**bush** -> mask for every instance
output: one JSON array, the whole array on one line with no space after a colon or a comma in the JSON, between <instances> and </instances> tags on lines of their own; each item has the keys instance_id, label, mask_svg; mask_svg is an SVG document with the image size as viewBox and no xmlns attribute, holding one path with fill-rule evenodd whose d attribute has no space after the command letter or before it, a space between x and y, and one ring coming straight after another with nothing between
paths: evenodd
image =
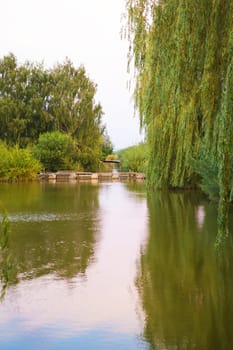
<instances>
[{"instance_id":1,"label":"bush","mask_svg":"<svg viewBox=\"0 0 233 350\"><path fill-rule=\"evenodd\" d=\"M209 155L207 156L202 152L199 159L194 163L195 172L200 176L200 186L203 192L212 200L217 200L219 197L219 190L220 192L218 177L218 165L216 161L213 156Z\"/></svg>"},{"instance_id":2,"label":"bush","mask_svg":"<svg viewBox=\"0 0 233 350\"><path fill-rule=\"evenodd\" d=\"M144 143L140 143L140 144L133 146L127 148L119 151L118 153L119 159L121 163L120 167L122 171L123 171L146 172L147 160L148 156L147 145Z\"/></svg>"},{"instance_id":3,"label":"bush","mask_svg":"<svg viewBox=\"0 0 233 350\"><path fill-rule=\"evenodd\" d=\"M96 147L91 148L89 147L82 147L82 149L77 153L76 158L76 159L80 165L81 163L82 168L86 171L97 171L100 169L101 163L101 149Z\"/></svg>"},{"instance_id":4,"label":"bush","mask_svg":"<svg viewBox=\"0 0 233 350\"><path fill-rule=\"evenodd\" d=\"M8 147L2 143L0 145L0 151L1 155L0 160L0 177L7 180L20 180L31 179L35 178L38 173L39 173L41 169L41 165L39 161L34 158L30 149L29 148L21 149L17 146L12 147Z\"/></svg>"},{"instance_id":5,"label":"bush","mask_svg":"<svg viewBox=\"0 0 233 350\"><path fill-rule=\"evenodd\" d=\"M196 173L200 176L200 186L203 192L212 200L218 200L220 195L220 190L218 174L219 169L217 161L214 157L214 156L203 151L200 154L200 158L195 162L194 163L194 169ZM232 202L233 198L233 163L232 161L231 174L231 186L229 189L229 194L231 193L230 198Z\"/></svg>"},{"instance_id":6,"label":"bush","mask_svg":"<svg viewBox=\"0 0 233 350\"><path fill-rule=\"evenodd\" d=\"M33 152L36 158L42 163L45 170L48 171L69 170L75 168L75 144L73 140L70 135L64 134L58 131L55 131L50 133L48 132L40 135L37 145L34 148Z\"/></svg>"},{"instance_id":7,"label":"bush","mask_svg":"<svg viewBox=\"0 0 233 350\"><path fill-rule=\"evenodd\" d=\"M195 173L199 175L200 179L200 186L204 193L212 200L218 200L220 195L220 190L218 174L219 170L219 166L216 157L208 152L203 148L202 148L199 154L199 159L194 162L194 169ZM229 195L231 192L231 199L232 201L233 187L233 158L231 164L231 184L229 190Z\"/></svg>"}]
</instances>

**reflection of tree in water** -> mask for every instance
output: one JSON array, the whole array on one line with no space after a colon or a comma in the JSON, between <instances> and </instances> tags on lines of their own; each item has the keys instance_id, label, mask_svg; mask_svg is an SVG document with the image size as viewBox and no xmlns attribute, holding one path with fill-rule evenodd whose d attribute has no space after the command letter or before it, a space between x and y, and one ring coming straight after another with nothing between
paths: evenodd
<instances>
[{"instance_id":1,"label":"reflection of tree in water","mask_svg":"<svg viewBox=\"0 0 233 350\"><path fill-rule=\"evenodd\" d=\"M28 190L34 198L29 206L27 199L25 206L19 205L18 210L16 215L10 215L12 236L11 247L11 253L13 257L14 267L11 278L11 283L15 283L22 278L32 278L44 275L49 273L53 273L62 278L71 278L79 274L84 274L86 269L94 258L94 252L98 227L98 186L82 185L73 186L69 185L48 186L42 187L38 186L32 188L28 187ZM18 189L15 193L15 200L22 201L22 192ZM25 192L25 186L21 189Z\"/></svg>"},{"instance_id":2,"label":"reflection of tree in water","mask_svg":"<svg viewBox=\"0 0 233 350\"><path fill-rule=\"evenodd\" d=\"M167 193L157 192L148 201L150 216L150 230L147 244L142 252L138 274L137 285L145 314L145 322L144 337L149 343L151 349L180 349L223 350L233 348L233 336L232 332L233 316L233 301L232 297L233 289L232 267L233 260L231 246L222 256L221 262L217 256L214 245L217 231L216 222L216 211L213 205L204 202L200 204L200 198L190 193ZM200 217L200 206L205 212L204 223L197 217L197 212Z\"/></svg>"},{"instance_id":3,"label":"reflection of tree in water","mask_svg":"<svg viewBox=\"0 0 233 350\"><path fill-rule=\"evenodd\" d=\"M9 223L6 214L3 214L0 224L0 300L2 300L5 294L8 285L9 279L9 275L11 268L11 261L9 251Z\"/></svg>"},{"instance_id":4,"label":"reflection of tree in water","mask_svg":"<svg viewBox=\"0 0 233 350\"><path fill-rule=\"evenodd\" d=\"M127 182L124 184L127 189L127 191L133 193L135 195L134 198L136 197L137 198L140 200L141 199L146 199L147 196L146 191L146 186L144 182Z\"/></svg>"}]
</instances>

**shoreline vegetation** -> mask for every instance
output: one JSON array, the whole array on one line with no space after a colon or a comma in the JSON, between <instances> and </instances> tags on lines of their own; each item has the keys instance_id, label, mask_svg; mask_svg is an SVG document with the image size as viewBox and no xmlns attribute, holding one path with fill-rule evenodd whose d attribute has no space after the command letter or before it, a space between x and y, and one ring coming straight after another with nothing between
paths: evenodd
<instances>
[{"instance_id":1,"label":"shoreline vegetation","mask_svg":"<svg viewBox=\"0 0 233 350\"><path fill-rule=\"evenodd\" d=\"M97 86L88 76L83 66L77 67L68 59L50 69L45 69L43 65L30 62L20 64L12 53L0 59L0 143L1 151L4 155L0 161L0 176L9 179L16 179L30 178L43 169L47 171L56 171L62 169L72 169L86 171L93 171L98 169L101 160L113 152L113 146L102 121L103 113L102 106L96 100Z\"/></svg>"},{"instance_id":2,"label":"shoreline vegetation","mask_svg":"<svg viewBox=\"0 0 233 350\"><path fill-rule=\"evenodd\" d=\"M145 179L146 166L145 166L146 154L142 154L142 151L146 148L146 144L129 147L118 152L118 154L109 154L103 159L97 161L98 165L93 169L86 170L79 164L74 162L72 167L70 161L67 161L68 156L71 156L69 145L70 139L60 133L55 132L47 135L44 134L46 143L42 145L40 149L37 145L33 147L21 148L17 145L13 146L9 146L0 141L0 150L1 154L0 163L0 182L24 182L43 179L44 180L50 180L62 178L62 181L81 178L88 180L101 179L119 180L124 179L134 180L139 179ZM68 142L68 147L62 142L57 148L59 137ZM52 145L48 145L47 138L53 139ZM141 152L137 152L140 148Z\"/></svg>"},{"instance_id":3,"label":"shoreline vegetation","mask_svg":"<svg viewBox=\"0 0 233 350\"><path fill-rule=\"evenodd\" d=\"M70 60L66 59L63 63L59 63L50 69L45 69L43 64L28 62L19 65L16 57L12 53L0 59L0 182L16 182L38 180L40 172L53 173L60 171L104 173L113 171L113 164L103 164L104 160L116 160L119 156L122 167L119 171L139 173L144 173L146 153L144 154L145 145L132 146L113 155L113 145L102 121L103 112L100 103L96 102L97 85L90 80L83 66L76 68ZM115 173L113 177L118 177Z\"/></svg>"}]
</instances>

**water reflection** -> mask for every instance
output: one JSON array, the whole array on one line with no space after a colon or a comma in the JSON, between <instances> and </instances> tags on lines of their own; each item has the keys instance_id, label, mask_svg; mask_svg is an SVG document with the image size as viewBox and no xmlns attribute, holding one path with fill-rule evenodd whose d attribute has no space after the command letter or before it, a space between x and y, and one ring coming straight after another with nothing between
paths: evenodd
<instances>
[{"instance_id":1,"label":"water reflection","mask_svg":"<svg viewBox=\"0 0 233 350\"><path fill-rule=\"evenodd\" d=\"M24 278L32 278L52 273L63 278L71 278L79 273L84 274L87 267L94 258L94 249L97 238L96 234L98 230L98 186L85 185L81 186L64 184L60 184L52 186L47 184L32 184L6 185L1 186L1 196L9 212L9 219L11 222L11 253L13 257L13 263L14 269L12 270L11 283L15 283Z\"/></svg>"},{"instance_id":2,"label":"water reflection","mask_svg":"<svg viewBox=\"0 0 233 350\"><path fill-rule=\"evenodd\" d=\"M194 193L155 193L147 198L144 186L140 184L104 183L99 185L83 184L28 184L0 186L0 195L9 212L11 222L10 247L14 262L10 285L4 300L0 305L0 348L5 350L12 349L66 349L137 350L142 349L173 350L224 350L233 348L233 336L231 330L233 319L232 245L224 250L224 254L216 254L215 248L217 208Z\"/></svg>"},{"instance_id":3,"label":"water reflection","mask_svg":"<svg viewBox=\"0 0 233 350\"><path fill-rule=\"evenodd\" d=\"M205 217L205 209L203 205L199 205L196 209L196 217L197 225L201 230L202 228L204 223Z\"/></svg>"},{"instance_id":4,"label":"water reflection","mask_svg":"<svg viewBox=\"0 0 233 350\"><path fill-rule=\"evenodd\" d=\"M233 316L233 302L232 295L233 287L232 268L233 264L232 247L225 251L220 260L216 255L214 244L217 232L216 225L217 212L215 207L194 194L168 193L157 192L149 198L150 225L148 241L142 252L138 272L137 285L145 314L144 338L148 341L151 349L174 349L223 350L233 348L233 336L232 332Z\"/></svg>"},{"instance_id":5,"label":"water reflection","mask_svg":"<svg viewBox=\"0 0 233 350\"><path fill-rule=\"evenodd\" d=\"M9 282L9 276L11 268L11 258L9 252L9 224L7 214L3 212L2 217L0 223L0 303L3 299Z\"/></svg>"},{"instance_id":6,"label":"water reflection","mask_svg":"<svg viewBox=\"0 0 233 350\"><path fill-rule=\"evenodd\" d=\"M16 266L12 284L1 306L0 321L0 347L5 350L14 348L17 343L16 349L41 349L42 344L45 349L123 349L128 350L147 349L147 344L141 340L140 333L142 328L143 318L137 291L135 287L136 265L141 243L147 235L147 201L138 188L129 191L126 185L118 183L109 183L98 186L82 185L67 187L66 185L42 187L33 185L31 200L25 190L30 191L29 187L15 188L14 197L22 203L12 203L10 199L13 193L5 192L5 197L12 219L12 250ZM25 203L21 197L25 191Z\"/></svg>"}]
</instances>

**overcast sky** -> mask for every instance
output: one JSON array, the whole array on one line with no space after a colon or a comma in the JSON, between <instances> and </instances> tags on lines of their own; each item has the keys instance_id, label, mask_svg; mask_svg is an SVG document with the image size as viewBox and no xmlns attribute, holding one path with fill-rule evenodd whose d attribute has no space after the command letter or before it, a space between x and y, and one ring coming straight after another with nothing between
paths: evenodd
<instances>
[{"instance_id":1,"label":"overcast sky","mask_svg":"<svg viewBox=\"0 0 233 350\"><path fill-rule=\"evenodd\" d=\"M102 105L105 115L103 119L115 149L123 148L139 142L143 138L139 131L139 125L138 118L134 117L134 111L132 97L132 91L127 90L127 81L129 77L127 73L127 42L120 39L120 31L122 26L121 17L124 10L125 0L0 0L1 10L0 32L1 37L0 52L1 57L11 52L15 54L19 63L24 63L26 59L37 63L43 61L46 67L51 67L58 62L63 62L67 56L77 68L82 63L85 67L88 75L98 86L98 92L96 98Z\"/></svg>"}]
</instances>

